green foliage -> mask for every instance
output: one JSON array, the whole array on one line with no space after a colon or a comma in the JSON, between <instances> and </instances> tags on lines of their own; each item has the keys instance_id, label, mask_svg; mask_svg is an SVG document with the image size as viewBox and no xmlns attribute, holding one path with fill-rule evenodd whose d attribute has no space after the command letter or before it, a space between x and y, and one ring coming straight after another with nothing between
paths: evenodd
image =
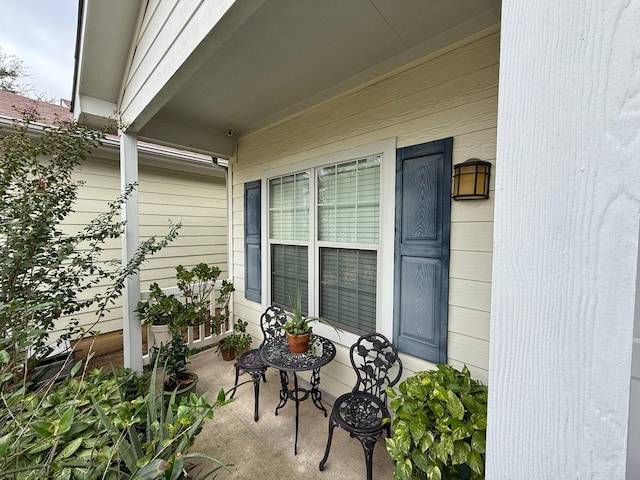
<instances>
[{"instance_id":1,"label":"green foliage","mask_svg":"<svg viewBox=\"0 0 640 480\"><path fill-rule=\"evenodd\" d=\"M158 325L168 325L171 331L178 331L186 325L186 321L184 315L184 306L180 300L174 295L164 293L155 281L150 287L149 300L138 302L135 310L143 326Z\"/></svg>"},{"instance_id":2,"label":"green foliage","mask_svg":"<svg viewBox=\"0 0 640 480\"><path fill-rule=\"evenodd\" d=\"M144 326L155 325L168 325L172 332L188 326L198 326L210 318L211 296L221 272L220 268L216 266L209 266L205 263L200 263L189 270L181 265L176 266L176 279L183 301L174 295L164 293L156 282L150 286L149 300L138 302L135 310ZM219 318L214 320L214 328L218 333L220 324L226 319L228 298L234 290L233 283L223 280L215 305L221 310Z\"/></svg>"},{"instance_id":3,"label":"green foliage","mask_svg":"<svg viewBox=\"0 0 640 480\"><path fill-rule=\"evenodd\" d=\"M174 396L167 405L157 401L155 367L150 383L125 370L106 374L99 370L88 372L78 363L71 370L71 378L31 392L25 351L31 349L35 357L44 357L49 350L45 345L61 317L74 315L90 306L97 307L96 323L102 319L115 298L121 294L127 278L138 271L147 256L157 251L177 236L177 226L171 227L168 234L159 240L153 237L142 243L125 266L101 258L104 241L121 237L124 224L117 220L122 205L135 186L127 186L122 196L108 206L108 210L74 235L62 224L72 211L80 183L73 180L72 172L101 141L103 134L74 123L63 123L34 135L30 125L37 117L26 112L24 120L15 122L14 132L0 136L0 479L174 479L183 477L185 462L196 454L186 453L204 422L213 415L214 408L227 402L222 390L215 405L208 405L205 398L194 394L177 404ZM77 333L77 320L72 319L63 339ZM206 455L215 465L205 476L213 476L220 465ZM99 284L108 286L97 293L91 288Z\"/></svg>"},{"instance_id":4,"label":"green foliage","mask_svg":"<svg viewBox=\"0 0 640 480\"><path fill-rule=\"evenodd\" d=\"M212 418L216 407L229 403L223 390L219 393L216 403L209 405L205 397L193 394L178 404L173 401L166 406L151 386L156 384L156 368L150 376L139 377L131 371L123 369L109 372L94 370L79 378L72 378L51 386L46 391L28 392L23 389L8 394L0 393L0 479L123 479L174 479L182 477L186 460L199 456L214 461L208 476L212 476L220 467L220 463L208 456L187 452L206 419Z\"/></svg>"},{"instance_id":5,"label":"green foliage","mask_svg":"<svg viewBox=\"0 0 640 480\"><path fill-rule=\"evenodd\" d=\"M249 334L245 332L248 325L248 322L238 319L233 328L233 332L222 339L217 346L217 353L220 354L224 350L234 348L236 353L236 354L248 350L254 338Z\"/></svg>"},{"instance_id":6,"label":"green foliage","mask_svg":"<svg viewBox=\"0 0 640 480\"><path fill-rule=\"evenodd\" d=\"M22 95L26 95L33 89L30 85L19 82L20 79L29 77L27 70L24 66L23 61L17 56L4 53L0 47L0 90Z\"/></svg>"},{"instance_id":7,"label":"green foliage","mask_svg":"<svg viewBox=\"0 0 640 480\"><path fill-rule=\"evenodd\" d=\"M14 130L0 135L0 351L7 351L11 360L0 365L0 375L12 375L17 384L27 370L25 352L30 348L35 358L45 357L50 351L47 345L50 333L61 326L56 322L63 316L70 317L61 339L66 339L78 333L78 321L73 316L92 305L97 307L96 323L101 320L116 297L120 295L129 276L136 273L147 256L157 251L177 236L177 227L172 227L167 236L159 240L153 237L142 243L126 266L105 260L101 255L105 241L120 237L125 224L118 220L122 205L136 186L130 184L118 199L108 205L107 211L90 222L79 232L73 233L62 224L73 211L80 183L73 179L73 171L100 142L105 134L73 122L62 122L54 127L46 127L38 134L34 134L31 127L37 116L32 112L25 112L23 120L14 122ZM108 286L107 290L91 289L99 284Z\"/></svg>"},{"instance_id":8,"label":"green foliage","mask_svg":"<svg viewBox=\"0 0 640 480\"><path fill-rule=\"evenodd\" d=\"M192 352L182 337L182 333L177 329L172 332L171 340L165 345L155 348L152 355L153 359L157 359L160 365L164 365L165 383L165 390L171 391L180 386L185 377L186 367Z\"/></svg>"},{"instance_id":9,"label":"green foliage","mask_svg":"<svg viewBox=\"0 0 640 480\"><path fill-rule=\"evenodd\" d=\"M137 302L136 310L143 325L168 325L172 335L171 341L166 345L162 345L155 350L153 354L165 368L167 390L173 390L182 383L185 378L186 367L191 351L186 344L182 335L182 328L199 325L210 319L211 295L221 272L220 268L216 266L209 266L205 263L200 263L189 270L180 265L176 266L176 273L177 285L181 292L184 302L172 294L165 294L156 282L150 286L149 300ZM219 317L213 320L213 327L216 332L228 315L227 305L230 294L234 291L233 283L223 280L215 305L220 309Z\"/></svg>"},{"instance_id":10,"label":"green foliage","mask_svg":"<svg viewBox=\"0 0 640 480\"><path fill-rule=\"evenodd\" d=\"M393 424L394 436L386 440L387 449L395 463L394 480L484 479L485 433L487 422L487 387L472 379L466 365L461 372L446 364L439 364L437 370L420 372L400 383L398 392L391 388L387 389L394 415Z\"/></svg>"},{"instance_id":11,"label":"green foliage","mask_svg":"<svg viewBox=\"0 0 640 480\"><path fill-rule=\"evenodd\" d=\"M286 311L285 314L289 319L283 326L283 330L294 336L301 335L312 332L312 322L318 321L330 326L339 334L340 330L331 324L328 320L321 317L309 317L303 315L301 292L298 287L295 301L291 302L291 312Z\"/></svg>"}]
</instances>

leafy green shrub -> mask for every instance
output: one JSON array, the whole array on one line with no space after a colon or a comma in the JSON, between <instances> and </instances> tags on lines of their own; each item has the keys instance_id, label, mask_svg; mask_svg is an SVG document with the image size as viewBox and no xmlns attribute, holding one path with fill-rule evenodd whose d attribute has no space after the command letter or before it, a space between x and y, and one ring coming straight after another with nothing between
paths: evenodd
<instances>
[{"instance_id":1,"label":"leafy green shrub","mask_svg":"<svg viewBox=\"0 0 640 480\"><path fill-rule=\"evenodd\" d=\"M395 463L394 480L484 479L485 435L487 419L487 387L472 379L466 365L461 372L446 364L440 364L436 370L419 372L399 384L399 393L389 387L387 392L395 415L393 421L394 436L387 439L387 449Z\"/></svg>"},{"instance_id":2,"label":"leafy green shrub","mask_svg":"<svg viewBox=\"0 0 640 480\"><path fill-rule=\"evenodd\" d=\"M30 392L23 389L7 394L0 392L0 479L113 479L172 479L181 478L186 461L195 457L207 458L211 463L210 471L204 473L204 477L213 475L221 466L215 459L207 455L187 452L206 419L212 418L215 408L226 403L224 390L219 393L216 403L209 405L204 396L191 395L177 404L172 399L168 408L152 386L156 383L156 372L141 378L129 370L108 371L94 370L79 378L75 377L80 369L79 362L73 369L74 377L51 386L46 391Z\"/></svg>"},{"instance_id":3,"label":"leafy green shrub","mask_svg":"<svg viewBox=\"0 0 640 480\"><path fill-rule=\"evenodd\" d=\"M0 293L0 352L8 353L9 361L0 365L0 376L5 379L5 388L17 387L28 370L26 352L31 349L32 358L44 358L49 352L49 334L62 327L62 338L69 338L79 332L78 323L72 316L93 305L97 307L96 323L102 318L115 297L120 295L129 276L137 272L147 256L157 251L178 235L174 226L164 238L150 238L140 245L126 266L105 260L101 254L105 241L121 237L125 224L119 220L121 206L136 186L128 185L120 197L108 205L107 210L75 234L64 227L64 221L73 211L80 183L74 180L73 171L102 140L105 134L74 122L63 122L35 133L32 124L38 118L34 112L25 112L23 120L17 120L11 130L0 129ZM14 385L6 384L7 376L14 376ZM58 322L62 317L69 318L64 326ZM94 289L98 285L108 285L107 289Z\"/></svg>"}]
</instances>

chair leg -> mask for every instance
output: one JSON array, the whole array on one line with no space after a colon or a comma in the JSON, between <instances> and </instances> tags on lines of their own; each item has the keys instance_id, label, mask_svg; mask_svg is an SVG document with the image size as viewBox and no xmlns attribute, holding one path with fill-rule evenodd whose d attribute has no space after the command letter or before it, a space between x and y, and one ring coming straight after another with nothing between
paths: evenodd
<instances>
[{"instance_id":1,"label":"chair leg","mask_svg":"<svg viewBox=\"0 0 640 480\"><path fill-rule=\"evenodd\" d=\"M256 422L258 421L259 413L258 415L259 407L259 396L260 380L260 376L262 376L258 374L253 376L254 392L255 401L254 408L254 421Z\"/></svg>"},{"instance_id":2,"label":"chair leg","mask_svg":"<svg viewBox=\"0 0 640 480\"><path fill-rule=\"evenodd\" d=\"M324 467L329 455L330 450L332 441L333 431L336 425L333 419L333 415L329 418L328 435L327 442L325 452L323 457L319 465L319 471L323 471Z\"/></svg>"},{"instance_id":3,"label":"chair leg","mask_svg":"<svg viewBox=\"0 0 640 480\"><path fill-rule=\"evenodd\" d=\"M372 480L372 460L374 448L377 440L377 436L368 436L362 437L358 436L357 438L362 444L365 456L366 470L366 476L367 480Z\"/></svg>"},{"instance_id":4,"label":"chair leg","mask_svg":"<svg viewBox=\"0 0 640 480\"><path fill-rule=\"evenodd\" d=\"M235 369L235 378L234 387L231 395L230 397L232 400L236 392L238 386L239 372L239 368L237 364L237 363L234 365Z\"/></svg>"}]
</instances>

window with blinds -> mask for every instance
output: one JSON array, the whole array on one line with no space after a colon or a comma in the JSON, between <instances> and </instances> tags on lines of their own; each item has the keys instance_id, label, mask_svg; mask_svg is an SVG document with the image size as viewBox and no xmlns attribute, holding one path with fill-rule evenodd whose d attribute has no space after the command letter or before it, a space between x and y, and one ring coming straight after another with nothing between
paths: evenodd
<instances>
[{"instance_id":1,"label":"window with blinds","mask_svg":"<svg viewBox=\"0 0 640 480\"><path fill-rule=\"evenodd\" d=\"M269 179L269 236L271 248L271 301L286 307L290 305L299 288L302 295L304 313L308 311L308 293L317 294L317 311L309 314L323 316L347 331L362 333L376 330L377 261L379 234L380 185L380 156L376 155L343 163L321 167L305 172ZM310 232L315 232L315 238L310 238Z\"/></svg>"},{"instance_id":2,"label":"window with blinds","mask_svg":"<svg viewBox=\"0 0 640 480\"><path fill-rule=\"evenodd\" d=\"M368 158L338 165L318 169L318 237L320 241L376 244L378 240L380 180L380 156Z\"/></svg>"},{"instance_id":3,"label":"window with blinds","mask_svg":"<svg viewBox=\"0 0 640 480\"><path fill-rule=\"evenodd\" d=\"M375 331L376 305L376 284L377 270L376 251L350 249L320 248L320 269L321 273L320 294L320 316L330 319L343 329L359 334Z\"/></svg>"},{"instance_id":4,"label":"window with blinds","mask_svg":"<svg viewBox=\"0 0 640 480\"><path fill-rule=\"evenodd\" d=\"M283 245L273 244L271 248L271 258L272 262L271 275L272 303L276 304L290 311L293 303L296 301L298 289L300 290L303 314L307 315L308 309L308 255L306 246L288 245Z\"/></svg>"},{"instance_id":5,"label":"window with blinds","mask_svg":"<svg viewBox=\"0 0 640 480\"><path fill-rule=\"evenodd\" d=\"M309 174L304 172L270 180L269 185L269 216L270 238L277 240L308 240L309 232Z\"/></svg>"}]
</instances>

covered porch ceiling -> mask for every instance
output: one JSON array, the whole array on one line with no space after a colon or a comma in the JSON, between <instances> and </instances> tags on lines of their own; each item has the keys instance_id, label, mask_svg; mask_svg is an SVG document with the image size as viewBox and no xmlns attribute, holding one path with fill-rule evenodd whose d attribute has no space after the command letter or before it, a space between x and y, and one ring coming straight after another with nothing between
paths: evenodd
<instances>
[{"instance_id":1,"label":"covered porch ceiling","mask_svg":"<svg viewBox=\"0 0 640 480\"><path fill-rule=\"evenodd\" d=\"M271 0L265 1L237 0L229 8L224 16L164 85L136 118L127 119L140 138L151 142L182 147L222 157L233 156L235 143L240 138L383 75L499 22L500 18L500 0L328 0ZM147 0L81 0L80 7L84 12L84 39L78 49L74 100L89 98L94 102L120 106L125 87L123 83L131 61L131 46L142 14L148 6ZM82 109L90 121L90 111Z\"/></svg>"}]
</instances>

